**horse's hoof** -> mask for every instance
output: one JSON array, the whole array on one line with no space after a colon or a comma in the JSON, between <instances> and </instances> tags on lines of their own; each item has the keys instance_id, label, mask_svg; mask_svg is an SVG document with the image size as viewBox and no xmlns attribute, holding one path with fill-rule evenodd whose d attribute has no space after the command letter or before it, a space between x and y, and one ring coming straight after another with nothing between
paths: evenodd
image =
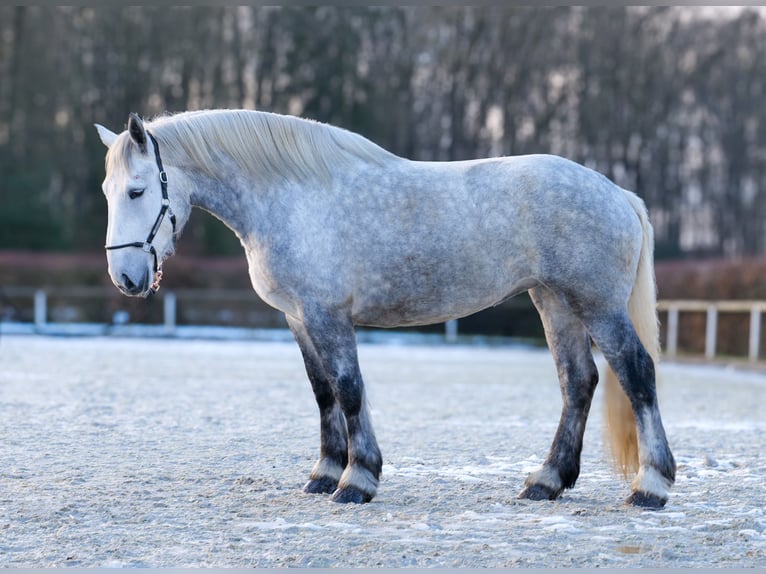
<instances>
[{"instance_id":1,"label":"horse's hoof","mask_svg":"<svg viewBox=\"0 0 766 574\"><path fill-rule=\"evenodd\" d=\"M664 508L667 499L656 495L639 491L633 491L626 500L626 504L652 510L658 510Z\"/></svg>"},{"instance_id":2,"label":"horse's hoof","mask_svg":"<svg viewBox=\"0 0 766 574\"><path fill-rule=\"evenodd\" d=\"M555 500L559 494L546 486L539 484L532 484L525 487L518 497L520 499L526 499L538 501L545 500Z\"/></svg>"},{"instance_id":3,"label":"horse's hoof","mask_svg":"<svg viewBox=\"0 0 766 574\"><path fill-rule=\"evenodd\" d=\"M353 503L360 504L369 502L372 500L373 496L352 486L346 486L335 490L331 498L332 501L338 503Z\"/></svg>"},{"instance_id":4,"label":"horse's hoof","mask_svg":"<svg viewBox=\"0 0 766 574\"><path fill-rule=\"evenodd\" d=\"M303 487L303 492L310 494L326 494L333 493L337 487L337 481L327 477L321 477L323 478L309 480Z\"/></svg>"}]
</instances>

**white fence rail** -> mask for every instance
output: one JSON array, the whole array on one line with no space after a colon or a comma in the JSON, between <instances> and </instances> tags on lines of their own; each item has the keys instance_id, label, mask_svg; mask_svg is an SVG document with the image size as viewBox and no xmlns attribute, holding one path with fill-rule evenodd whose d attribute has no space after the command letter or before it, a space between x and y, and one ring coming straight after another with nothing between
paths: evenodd
<instances>
[{"instance_id":1,"label":"white fence rail","mask_svg":"<svg viewBox=\"0 0 766 574\"><path fill-rule=\"evenodd\" d=\"M6 298L15 297L30 299L33 303L33 323L15 324L16 329L5 327L6 332L73 335L114 334L141 336L183 336L188 331L192 333L204 333L208 336L228 338L240 338L254 333L263 339L265 331L275 329L262 328L252 329L241 327L210 327L203 325L189 329L178 324L178 300L207 302L214 301L243 301L266 306L251 289L198 289L164 290L155 296L162 301L162 324L130 324L129 316L118 311L114 316L111 324L91 323L70 323L66 324L50 321L49 296L45 289L38 289L27 287L4 287L2 293ZM52 296L68 299L82 299L114 296L114 290L110 288L92 287L68 287L55 291ZM454 343L458 341L458 320L453 320L445 322L443 338L445 342ZM4 330L0 319L0 333ZM275 310L269 308L275 314L279 313Z\"/></svg>"},{"instance_id":2,"label":"white fence rail","mask_svg":"<svg viewBox=\"0 0 766 574\"><path fill-rule=\"evenodd\" d=\"M680 313L706 313L704 357L708 359L715 358L717 350L718 326L719 313L736 313L749 314L748 359L753 362L758 361L761 343L761 315L766 309L766 301L752 300L733 301L675 300L662 300L658 302L658 311L666 313L664 354L668 357L678 356L679 326ZM251 300L256 296L249 290L182 290L178 292L167 290L160 293L163 304L163 323L152 327L153 332L170 336L178 334L177 314L178 296L184 299ZM32 296L34 308L34 330L41 333L50 332L52 324L48 322L48 294L43 290L36 290L28 288L11 287L4 289L6 296ZM90 297L102 295L106 290L99 288L76 288L69 290L69 295L75 297ZM458 338L458 320L446 322L444 335L446 342L456 342Z\"/></svg>"},{"instance_id":3,"label":"white fence rail","mask_svg":"<svg viewBox=\"0 0 766 574\"><path fill-rule=\"evenodd\" d=\"M658 310L667 312L665 354L670 357L676 356L678 351L678 337L679 315L683 312L706 312L705 345L704 356L708 359L712 359L716 356L718 321L719 313L747 313L750 317L749 325L748 358L752 363L759 359L759 355L761 336L761 315L766 309L766 301L749 300L735 301L673 300L663 300L658 302Z\"/></svg>"}]
</instances>

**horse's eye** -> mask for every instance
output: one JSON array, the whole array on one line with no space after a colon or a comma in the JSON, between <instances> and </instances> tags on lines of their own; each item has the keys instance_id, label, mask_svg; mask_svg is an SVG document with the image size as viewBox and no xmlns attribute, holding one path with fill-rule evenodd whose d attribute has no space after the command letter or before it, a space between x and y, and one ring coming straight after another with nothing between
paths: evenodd
<instances>
[{"instance_id":1,"label":"horse's eye","mask_svg":"<svg viewBox=\"0 0 766 574\"><path fill-rule=\"evenodd\" d=\"M144 193L145 189L134 189L128 191L128 195L130 199L134 199L141 196Z\"/></svg>"}]
</instances>

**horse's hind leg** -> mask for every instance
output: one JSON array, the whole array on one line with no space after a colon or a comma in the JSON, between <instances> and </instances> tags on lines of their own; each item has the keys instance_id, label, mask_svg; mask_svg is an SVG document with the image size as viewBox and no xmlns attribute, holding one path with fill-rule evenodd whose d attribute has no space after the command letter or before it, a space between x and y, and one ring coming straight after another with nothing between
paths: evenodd
<instances>
[{"instance_id":1,"label":"horse's hind leg","mask_svg":"<svg viewBox=\"0 0 766 574\"><path fill-rule=\"evenodd\" d=\"M307 367L307 371L318 365L321 376L316 379L319 392L317 398L323 413L322 445L327 447L325 457L320 459L308 487L315 481L320 481L324 478L335 479L340 463L340 425L341 415L345 420L345 430L348 436L345 468L337 479L337 487L332 496L334 502L368 502L375 496L382 467L382 458L371 424L357 354L355 333L350 319L341 312L334 313L318 307L305 307L301 321L294 320L293 332L300 332L308 349L313 349ZM334 398L332 404L327 392L328 386Z\"/></svg>"},{"instance_id":2,"label":"horse's hind leg","mask_svg":"<svg viewBox=\"0 0 766 574\"><path fill-rule=\"evenodd\" d=\"M549 453L542 467L528 476L524 489L518 497L536 500L556 499L564 489L573 487L580 472L580 457L585 427L594 391L598 381L598 371L593 360L589 336L583 324L573 313L567 304L552 291L542 286L529 291L533 302L540 313L549 347L555 361L559 378L563 405L559 425Z\"/></svg>"},{"instance_id":3,"label":"horse's hind leg","mask_svg":"<svg viewBox=\"0 0 766 574\"><path fill-rule=\"evenodd\" d=\"M347 464L347 439L346 422L342 411L335 398L330 379L323 367L316 351L302 324L294 319L288 318L288 322L301 351L306 369L320 412L320 455L303 490L308 493L331 493L335 491L341 476Z\"/></svg>"},{"instance_id":4,"label":"horse's hind leg","mask_svg":"<svg viewBox=\"0 0 766 574\"><path fill-rule=\"evenodd\" d=\"M659 412L655 381L655 368L651 357L639 339L626 310L591 315L584 319L593 338L617 377L631 404L637 426L639 462L639 471L632 483L630 495L626 502L638 506L661 508L667 500L669 487L674 483L676 469L675 462L669 447Z\"/></svg>"}]
</instances>

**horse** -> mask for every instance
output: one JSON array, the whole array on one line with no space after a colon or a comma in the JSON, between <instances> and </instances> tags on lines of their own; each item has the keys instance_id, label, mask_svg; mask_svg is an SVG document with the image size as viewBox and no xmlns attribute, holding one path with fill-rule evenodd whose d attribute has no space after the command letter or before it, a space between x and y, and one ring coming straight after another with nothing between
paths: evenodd
<instances>
[{"instance_id":1,"label":"horse","mask_svg":"<svg viewBox=\"0 0 766 574\"><path fill-rule=\"evenodd\" d=\"M659 347L653 255L653 231L643 200L596 171L562 157L544 154L488 158L465 161L416 161L397 156L355 132L309 119L254 110L205 110L162 115L148 122L131 112L125 130L118 134L96 123L100 138L107 147L103 188L108 207L106 239L108 275L124 295L146 297L160 287L163 261L169 258L194 206L222 220L238 236L246 255L252 287L262 300L283 313L299 347L320 414L320 450L303 492L328 494L335 503L367 503L377 494L382 466L357 355L355 326L386 328L432 324L467 316L526 291L539 313L559 379L563 408L550 450L541 467L527 476L518 498L554 501L578 479L584 430L599 375L593 356L594 343L606 359L606 428L615 467L632 480L626 505L657 509L664 507L675 479L675 464L661 419L655 381Z\"/></svg>"}]
</instances>

